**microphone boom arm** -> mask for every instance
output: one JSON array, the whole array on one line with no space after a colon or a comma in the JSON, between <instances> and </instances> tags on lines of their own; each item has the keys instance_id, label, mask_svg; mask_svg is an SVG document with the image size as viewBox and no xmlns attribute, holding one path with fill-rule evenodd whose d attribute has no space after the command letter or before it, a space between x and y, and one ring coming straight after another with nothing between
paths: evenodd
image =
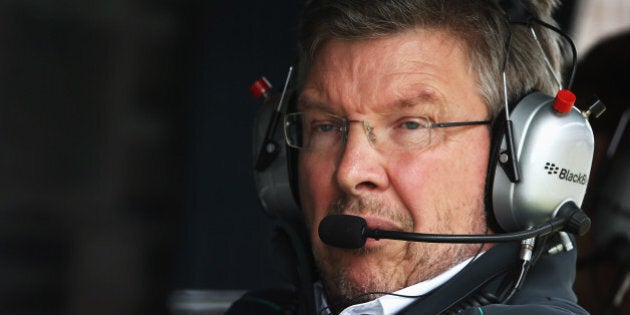
<instances>
[{"instance_id":1,"label":"microphone boom arm","mask_svg":"<svg viewBox=\"0 0 630 315\"><path fill-rule=\"evenodd\" d=\"M567 220L566 218L555 218L545 224L525 231L515 232L507 234L485 235L454 235L432 234L416 233L393 231L373 229L375 230L364 229L364 237L376 239L387 239L436 243L480 243L481 239L484 242L493 243L519 241L538 236L544 235L561 230L564 226Z\"/></svg>"},{"instance_id":2,"label":"microphone boom arm","mask_svg":"<svg viewBox=\"0 0 630 315\"><path fill-rule=\"evenodd\" d=\"M578 235L584 235L590 227L591 222L587 215L571 200L560 206L555 217L543 224L523 231L485 235L473 235L429 234L373 229L368 229L366 220L358 216L340 214L327 216L320 223L318 230L320 239L328 245L342 248L353 249L359 248L364 246L367 238L378 239L388 239L406 241L437 243L495 243L520 241L545 235L559 231L564 231Z\"/></svg>"}]
</instances>

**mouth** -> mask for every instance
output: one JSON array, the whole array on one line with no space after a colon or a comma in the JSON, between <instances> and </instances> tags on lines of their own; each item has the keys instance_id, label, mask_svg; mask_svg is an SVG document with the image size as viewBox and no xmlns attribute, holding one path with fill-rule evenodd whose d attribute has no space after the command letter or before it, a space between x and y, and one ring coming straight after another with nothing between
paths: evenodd
<instances>
[{"instance_id":1,"label":"mouth","mask_svg":"<svg viewBox=\"0 0 630 315\"><path fill-rule=\"evenodd\" d=\"M381 217L367 216L363 217L367 223L367 228L371 230L377 230L400 231L404 231L401 225L394 222L394 221ZM389 240L381 240L370 238L368 238L365 243L364 247L369 249L379 247L385 244Z\"/></svg>"}]
</instances>

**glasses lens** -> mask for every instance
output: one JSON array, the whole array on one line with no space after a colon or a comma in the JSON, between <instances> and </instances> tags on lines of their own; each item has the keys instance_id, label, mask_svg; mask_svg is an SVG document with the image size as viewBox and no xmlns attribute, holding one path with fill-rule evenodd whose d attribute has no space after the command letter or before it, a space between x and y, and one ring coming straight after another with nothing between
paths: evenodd
<instances>
[{"instance_id":1,"label":"glasses lens","mask_svg":"<svg viewBox=\"0 0 630 315\"><path fill-rule=\"evenodd\" d=\"M388 123L375 127L365 120L350 120L334 115L308 111L288 114L284 118L284 131L287 144L293 148L309 150L326 151L335 149L347 140L350 123L361 123L370 143L376 149L384 152L393 151L423 150L430 146L434 140L433 136L440 137L431 131L437 128L458 127L488 124L490 121L480 121L433 123L427 118L422 116L404 116L400 118L395 117Z\"/></svg>"},{"instance_id":2,"label":"glasses lens","mask_svg":"<svg viewBox=\"0 0 630 315\"><path fill-rule=\"evenodd\" d=\"M304 148L304 142L302 116L300 113L293 113L284 116L284 126L285 140L289 146L295 148L300 149Z\"/></svg>"},{"instance_id":3,"label":"glasses lens","mask_svg":"<svg viewBox=\"0 0 630 315\"><path fill-rule=\"evenodd\" d=\"M388 150L400 151L409 150L420 150L425 148L431 144L431 132L430 123L428 119L419 115L418 117L406 117L405 119L399 120L393 125L385 129L386 130L382 136L383 138L387 139L388 146Z\"/></svg>"},{"instance_id":4,"label":"glasses lens","mask_svg":"<svg viewBox=\"0 0 630 315\"><path fill-rule=\"evenodd\" d=\"M339 144L344 124L344 119L333 115L313 113L292 113L285 116L285 122L284 126L285 132L285 137L288 145L295 148L310 150L329 150Z\"/></svg>"}]
</instances>

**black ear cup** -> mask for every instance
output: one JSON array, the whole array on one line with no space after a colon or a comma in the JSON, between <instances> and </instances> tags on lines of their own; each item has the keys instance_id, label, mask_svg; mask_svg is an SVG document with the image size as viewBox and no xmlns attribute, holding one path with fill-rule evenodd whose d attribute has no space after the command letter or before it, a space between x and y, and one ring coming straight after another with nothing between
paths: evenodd
<instances>
[{"instance_id":1,"label":"black ear cup","mask_svg":"<svg viewBox=\"0 0 630 315\"><path fill-rule=\"evenodd\" d=\"M581 206L586 192L594 151L594 136L589 123L579 110L572 108L564 114L554 109L554 98L538 92L527 94L515 107L509 115L513 125L515 149L515 155L521 176L520 180L516 182L511 181L503 165L507 148L505 136L498 131L493 142L490 165L487 188L491 187L491 191L485 193L492 196L490 217L494 218L503 231L509 232L524 230L544 223L553 218L561 205L568 201L573 201L576 205ZM500 128L502 124L495 123L495 128Z\"/></svg>"},{"instance_id":2,"label":"black ear cup","mask_svg":"<svg viewBox=\"0 0 630 315\"><path fill-rule=\"evenodd\" d=\"M259 170L254 169L254 175L258 196L261 203L266 214L272 217L293 221L300 220L301 213L292 193L288 165L287 147L285 144L282 125L284 121L280 120L276 129L273 133L273 141L278 144L279 152L266 168ZM265 135L275 108L280 100L280 96L272 95L267 98L257 114L255 118L253 140L254 163L256 163L260 154L260 151L266 149L262 146L265 140Z\"/></svg>"},{"instance_id":3,"label":"black ear cup","mask_svg":"<svg viewBox=\"0 0 630 315\"><path fill-rule=\"evenodd\" d=\"M504 141L505 133L505 127L506 119L504 110L502 110L494 120L492 124L489 160L486 178L484 200L488 226L495 232L505 232L498 223L494 213L495 213L493 206L493 196L494 180L497 169L501 147L501 142Z\"/></svg>"}]
</instances>

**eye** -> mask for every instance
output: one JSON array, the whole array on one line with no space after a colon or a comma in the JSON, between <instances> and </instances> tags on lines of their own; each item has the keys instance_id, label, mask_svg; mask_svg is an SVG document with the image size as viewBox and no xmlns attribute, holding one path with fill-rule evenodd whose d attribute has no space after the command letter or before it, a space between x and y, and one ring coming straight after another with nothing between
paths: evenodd
<instances>
[{"instance_id":1,"label":"eye","mask_svg":"<svg viewBox=\"0 0 630 315\"><path fill-rule=\"evenodd\" d=\"M317 122L315 123L313 123L313 128L314 132L324 133L333 131L338 128L337 127L335 124L331 123L321 122L322 123Z\"/></svg>"},{"instance_id":2,"label":"eye","mask_svg":"<svg viewBox=\"0 0 630 315\"><path fill-rule=\"evenodd\" d=\"M340 132L344 123L342 119L328 114L310 113L308 114L304 114L304 119L307 123L308 129L313 136L333 133Z\"/></svg>"},{"instance_id":3,"label":"eye","mask_svg":"<svg viewBox=\"0 0 630 315\"><path fill-rule=\"evenodd\" d=\"M403 119L399 121L398 128L406 130L413 130L424 129L427 125L427 119L423 117L409 117Z\"/></svg>"},{"instance_id":4,"label":"eye","mask_svg":"<svg viewBox=\"0 0 630 315\"><path fill-rule=\"evenodd\" d=\"M407 129L411 129L411 130L420 128L421 126L418 122L414 121L408 121L403 123L403 127Z\"/></svg>"}]
</instances>

